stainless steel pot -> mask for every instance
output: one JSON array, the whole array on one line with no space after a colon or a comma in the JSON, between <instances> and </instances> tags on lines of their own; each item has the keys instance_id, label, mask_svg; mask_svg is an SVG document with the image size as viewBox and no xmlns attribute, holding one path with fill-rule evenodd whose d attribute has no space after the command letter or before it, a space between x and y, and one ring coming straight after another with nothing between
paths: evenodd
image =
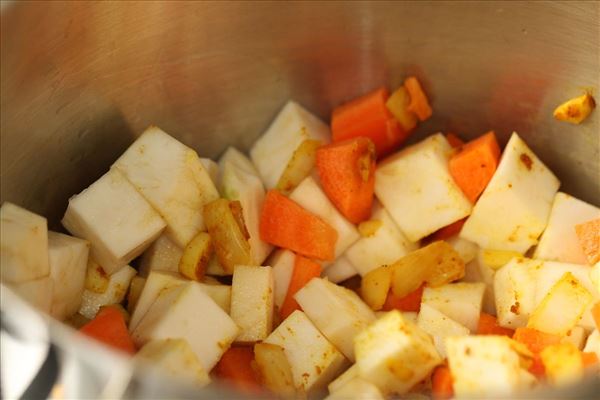
<instances>
[{"instance_id":1,"label":"stainless steel pot","mask_svg":"<svg viewBox=\"0 0 600 400\"><path fill-rule=\"evenodd\" d=\"M440 130L451 130L469 138L494 128L503 142L516 129L562 181L562 189L592 203L600 204L600 131L598 114L577 127L552 120L552 110L559 103L588 89L597 93L600 86L600 4L596 2L401 2L254 3L250 2L97 2L3 3L1 19L1 201L12 201L49 217L50 227L57 227L70 195L92 183L145 127L153 123L195 148L203 156L216 156L230 143L246 150L288 98L293 98L326 119L332 106L381 85L395 86L408 74L417 74L433 101L434 117L420 127L417 137ZM66 350L70 357L86 358L87 372L106 375L106 366L93 366L95 348L72 338L72 332L50 324L50 334L60 351ZM3 299L2 313L15 318L11 301ZM579 386L591 396L599 386ZM97 396L90 387L85 396Z\"/></svg>"}]
</instances>

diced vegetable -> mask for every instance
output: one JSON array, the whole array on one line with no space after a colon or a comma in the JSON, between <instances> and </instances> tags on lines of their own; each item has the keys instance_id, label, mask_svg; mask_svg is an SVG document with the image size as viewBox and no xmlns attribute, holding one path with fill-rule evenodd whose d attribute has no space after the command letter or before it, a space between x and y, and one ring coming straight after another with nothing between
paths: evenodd
<instances>
[{"instance_id":1,"label":"diced vegetable","mask_svg":"<svg viewBox=\"0 0 600 400\"><path fill-rule=\"evenodd\" d=\"M588 306L592 301L592 296L586 288L568 271L562 277L549 291L533 311L528 320L527 327L554 334L564 335L575 326ZM569 309L569 313L564 311Z\"/></svg>"},{"instance_id":2,"label":"diced vegetable","mask_svg":"<svg viewBox=\"0 0 600 400\"><path fill-rule=\"evenodd\" d=\"M296 255L289 250L279 249L274 252L269 258L266 263L267 265L271 265L273 270L274 286L274 302L278 309L280 309L285 299L293 272Z\"/></svg>"},{"instance_id":3,"label":"diced vegetable","mask_svg":"<svg viewBox=\"0 0 600 400\"><path fill-rule=\"evenodd\" d=\"M453 387L453 383L451 373L449 367L444 365L442 365L435 368L432 377L432 395L433 399L438 400L444 400L452 398L454 394Z\"/></svg>"},{"instance_id":4,"label":"diced vegetable","mask_svg":"<svg viewBox=\"0 0 600 400\"><path fill-rule=\"evenodd\" d=\"M376 386L365 380L360 378L354 378L346 383L345 385L338 390L333 392L328 397L327 395L326 400L345 400L350 398L354 399L369 400L384 400L385 398Z\"/></svg>"},{"instance_id":5,"label":"diced vegetable","mask_svg":"<svg viewBox=\"0 0 600 400\"><path fill-rule=\"evenodd\" d=\"M48 235L47 222L45 218L8 202L4 202L0 210L0 231L1 258L2 267L0 268L1 282L21 283L41 278L48 276L50 270L48 260Z\"/></svg>"},{"instance_id":6,"label":"diced vegetable","mask_svg":"<svg viewBox=\"0 0 600 400\"><path fill-rule=\"evenodd\" d=\"M335 245L335 258L341 256L346 250L351 245L358 240L360 236L354 224L348 221L336 208L319 185L315 177L309 175L288 197L309 212L314 214L332 227L337 233L337 239Z\"/></svg>"},{"instance_id":7,"label":"diced vegetable","mask_svg":"<svg viewBox=\"0 0 600 400\"><path fill-rule=\"evenodd\" d=\"M483 283L472 283L461 282L444 285L439 287L425 287L422 300L421 309L424 305L428 305L436 309L452 319L468 328L472 332L476 332L478 325L485 286Z\"/></svg>"},{"instance_id":8,"label":"diced vegetable","mask_svg":"<svg viewBox=\"0 0 600 400\"><path fill-rule=\"evenodd\" d=\"M241 330L235 341L245 343L251 343L263 340L270 334L273 326L273 315L274 305L273 294L274 286L272 269L269 265L264 267L236 265L234 271L231 290L231 317Z\"/></svg>"},{"instance_id":9,"label":"diced vegetable","mask_svg":"<svg viewBox=\"0 0 600 400\"><path fill-rule=\"evenodd\" d=\"M388 266L383 266L373 270L365 275L362 279L361 284L361 295L364 301L374 310L380 310L384 305L388 296L392 282L393 269Z\"/></svg>"},{"instance_id":10,"label":"diced vegetable","mask_svg":"<svg viewBox=\"0 0 600 400\"><path fill-rule=\"evenodd\" d=\"M198 232L206 230L202 212L204 205L219 198L218 192L209 175L195 151L175 139L156 127L149 127L125 152L112 166L120 170L152 206L157 210L167 223L166 234L181 248L187 245Z\"/></svg>"},{"instance_id":11,"label":"diced vegetable","mask_svg":"<svg viewBox=\"0 0 600 400\"><path fill-rule=\"evenodd\" d=\"M571 384L575 382L579 381L583 378L584 370L583 360L580 352L572 343L560 343L551 345L542 350L540 354L541 359L544 366L546 375L548 379L552 384L559 385Z\"/></svg>"},{"instance_id":12,"label":"diced vegetable","mask_svg":"<svg viewBox=\"0 0 600 400\"><path fill-rule=\"evenodd\" d=\"M296 255L292 274L285 299L280 309L280 314L283 319L287 318L293 311L301 309L295 298L295 294L309 282L312 278L319 277L322 270L321 266L317 263L300 255Z\"/></svg>"},{"instance_id":13,"label":"diced vegetable","mask_svg":"<svg viewBox=\"0 0 600 400\"><path fill-rule=\"evenodd\" d=\"M182 285L169 288L161 293L132 332L132 337L136 345L141 346L151 340L171 338L182 338L188 341L193 351L206 371L210 371L237 336L239 329L233 321L203 290L200 283L191 281Z\"/></svg>"},{"instance_id":14,"label":"diced vegetable","mask_svg":"<svg viewBox=\"0 0 600 400\"><path fill-rule=\"evenodd\" d=\"M289 249L303 255L323 260L334 260L335 246L338 235L335 229L318 217L303 208L295 202L287 198L276 191L271 190L267 193L263 207L260 224L260 235L262 239L277 246Z\"/></svg>"},{"instance_id":15,"label":"diced vegetable","mask_svg":"<svg viewBox=\"0 0 600 400\"><path fill-rule=\"evenodd\" d=\"M562 192L558 192L554 199L547 225L533 254L533 258L579 264L593 264L593 258L588 259L580 242L577 232L579 224L583 224L596 218L600 218L600 209L594 206L566 194ZM600 242L600 233L596 233L595 240L593 234L589 235L588 243L593 246L596 243ZM595 230L600 232L600 226Z\"/></svg>"},{"instance_id":16,"label":"diced vegetable","mask_svg":"<svg viewBox=\"0 0 600 400\"><path fill-rule=\"evenodd\" d=\"M252 347L231 347L224 353L214 369L216 376L225 381L241 392L244 392L250 395L257 395L262 391L257 374L252 366L254 359L254 352Z\"/></svg>"},{"instance_id":17,"label":"diced vegetable","mask_svg":"<svg viewBox=\"0 0 600 400\"><path fill-rule=\"evenodd\" d=\"M499 269L508 263L514 258L520 258L522 257L520 253L513 251L499 250L481 249L480 253L480 258L479 262L483 264L491 269L495 271Z\"/></svg>"},{"instance_id":18,"label":"diced vegetable","mask_svg":"<svg viewBox=\"0 0 600 400\"><path fill-rule=\"evenodd\" d=\"M356 337L355 344L356 363L361 378L375 385L384 393L392 393L403 394L407 392L418 382L429 375L435 366L441 363L441 359L436 350L429 335L412 323L404 319L399 311L391 311L371 325Z\"/></svg>"},{"instance_id":19,"label":"diced vegetable","mask_svg":"<svg viewBox=\"0 0 600 400\"><path fill-rule=\"evenodd\" d=\"M595 107L596 105L595 101L591 94L588 93L571 99L558 106L553 113L554 117L558 120L568 122L575 124L579 124L588 117Z\"/></svg>"},{"instance_id":20,"label":"diced vegetable","mask_svg":"<svg viewBox=\"0 0 600 400\"><path fill-rule=\"evenodd\" d=\"M552 173L537 157L517 134L513 133L505 149L495 174L474 207L461 232L461 237L476 243L483 249L508 250L524 253L533 245L537 243L537 239L546 226L552 202L560 183Z\"/></svg>"},{"instance_id":21,"label":"diced vegetable","mask_svg":"<svg viewBox=\"0 0 600 400\"><path fill-rule=\"evenodd\" d=\"M417 326L432 336L435 347L442 358L447 358L445 340L447 337L468 336L470 333L469 329L426 303L424 303L421 308L417 320Z\"/></svg>"},{"instance_id":22,"label":"diced vegetable","mask_svg":"<svg viewBox=\"0 0 600 400\"><path fill-rule=\"evenodd\" d=\"M466 221L466 218L464 218L446 226L438 230L428 237L426 238L432 242L439 240L446 240L459 234L463 226Z\"/></svg>"},{"instance_id":23,"label":"diced vegetable","mask_svg":"<svg viewBox=\"0 0 600 400\"><path fill-rule=\"evenodd\" d=\"M50 276L20 283L7 283L7 286L16 292L21 298L40 311L47 313L51 312L52 301L54 289L54 282Z\"/></svg>"},{"instance_id":24,"label":"diced vegetable","mask_svg":"<svg viewBox=\"0 0 600 400\"><path fill-rule=\"evenodd\" d=\"M285 353L284 349L280 346L268 343L257 343L254 347L254 354L259 377L262 384L272 392L279 396L288 397L294 397L296 390L294 384L294 380L291 367Z\"/></svg>"},{"instance_id":25,"label":"diced vegetable","mask_svg":"<svg viewBox=\"0 0 600 400\"><path fill-rule=\"evenodd\" d=\"M199 283L202 290L224 311L229 314L231 311L232 287L228 285L217 284L207 283Z\"/></svg>"},{"instance_id":26,"label":"diced vegetable","mask_svg":"<svg viewBox=\"0 0 600 400\"><path fill-rule=\"evenodd\" d=\"M204 277L207 266L213 251L213 247L210 235L205 232L201 232L186 245L178 267L179 273L185 277L192 280L201 281Z\"/></svg>"},{"instance_id":27,"label":"diced vegetable","mask_svg":"<svg viewBox=\"0 0 600 400\"><path fill-rule=\"evenodd\" d=\"M514 330L508 328L504 328L498 325L498 321L496 317L492 315L482 312L479 319L476 333L479 335L502 335L512 337L514 333Z\"/></svg>"},{"instance_id":28,"label":"diced vegetable","mask_svg":"<svg viewBox=\"0 0 600 400\"><path fill-rule=\"evenodd\" d=\"M112 347L131 354L135 353L135 346L129 334L122 312L117 307L103 307L95 318L81 328L80 332L104 343Z\"/></svg>"},{"instance_id":29,"label":"diced vegetable","mask_svg":"<svg viewBox=\"0 0 600 400\"><path fill-rule=\"evenodd\" d=\"M134 276L131 281L127 297L127 309L129 313L133 313L139 300L145 285L147 278L139 276Z\"/></svg>"},{"instance_id":30,"label":"diced vegetable","mask_svg":"<svg viewBox=\"0 0 600 400\"><path fill-rule=\"evenodd\" d=\"M382 310L386 311L390 311L396 309L400 311L409 312L419 312L421 304L424 285L421 285L418 289L401 298L397 297L391 292L389 292L385 301L383 305Z\"/></svg>"},{"instance_id":31,"label":"diced vegetable","mask_svg":"<svg viewBox=\"0 0 600 400\"><path fill-rule=\"evenodd\" d=\"M457 184L470 201L474 203L490 181L498 165L500 157L500 149L493 131L491 131L467 143L461 147L460 151L452 155L449 161L449 169L450 173Z\"/></svg>"},{"instance_id":32,"label":"diced vegetable","mask_svg":"<svg viewBox=\"0 0 600 400\"><path fill-rule=\"evenodd\" d=\"M88 257L86 269L86 275L84 285L84 289L97 293L103 293L107 290L110 281L109 277L101 266L90 257Z\"/></svg>"},{"instance_id":33,"label":"diced vegetable","mask_svg":"<svg viewBox=\"0 0 600 400\"><path fill-rule=\"evenodd\" d=\"M460 137L453 133L447 133L445 136L449 144L454 148L459 148L465 144L465 143Z\"/></svg>"},{"instance_id":34,"label":"diced vegetable","mask_svg":"<svg viewBox=\"0 0 600 400\"><path fill-rule=\"evenodd\" d=\"M174 378L185 379L197 386L202 387L210 383L210 378L207 372L202 366L186 340L177 338L166 339L150 341L141 348L136 355L134 359L144 362L150 362L155 366L159 367L165 373Z\"/></svg>"},{"instance_id":35,"label":"diced vegetable","mask_svg":"<svg viewBox=\"0 0 600 400\"><path fill-rule=\"evenodd\" d=\"M561 343L570 343L574 345L578 350L583 350L587 336L586 330L579 326L575 326L562 338Z\"/></svg>"},{"instance_id":36,"label":"diced vegetable","mask_svg":"<svg viewBox=\"0 0 600 400\"><path fill-rule=\"evenodd\" d=\"M165 222L161 217L127 179L122 173L115 169L111 170L82 192L70 198L68 207L62 221L63 226L73 235L91 241L90 256L100 264L107 274L111 274L119 270L143 252L161 233L165 227Z\"/></svg>"},{"instance_id":37,"label":"diced vegetable","mask_svg":"<svg viewBox=\"0 0 600 400\"><path fill-rule=\"evenodd\" d=\"M139 275L146 278L150 272L155 270L159 271L178 272L178 268L183 252L181 248L171 241L167 235L163 233L143 254L141 258L139 270Z\"/></svg>"},{"instance_id":38,"label":"diced vegetable","mask_svg":"<svg viewBox=\"0 0 600 400\"><path fill-rule=\"evenodd\" d=\"M295 311L279 325L264 342L282 347L291 368L295 387L301 392L309 394L323 388L339 374L348 365L344 357L317 329L303 312Z\"/></svg>"},{"instance_id":39,"label":"diced vegetable","mask_svg":"<svg viewBox=\"0 0 600 400\"><path fill-rule=\"evenodd\" d=\"M343 388L347 383L352 381L357 378L359 378L359 373L358 368L356 364L352 364L347 370L342 373L334 380L328 385L328 389L329 393L333 393Z\"/></svg>"},{"instance_id":40,"label":"diced vegetable","mask_svg":"<svg viewBox=\"0 0 600 400\"><path fill-rule=\"evenodd\" d=\"M275 188L283 194L288 194L301 182L309 175L315 165L317 150L323 143L318 140L306 139L295 150L286 167L279 179Z\"/></svg>"},{"instance_id":41,"label":"diced vegetable","mask_svg":"<svg viewBox=\"0 0 600 400\"><path fill-rule=\"evenodd\" d=\"M85 284L89 247L89 242L70 236L50 231L48 233L48 260L50 268L50 277L59 290L53 290L53 294L51 304L51 314L57 319L62 320L76 313L79 309Z\"/></svg>"},{"instance_id":42,"label":"diced vegetable","mask_svg":"<svg viewBox=\"0 0 600 400\"><path fill-rule=\"evenodd\" d=\"M453 180L448 169L448 160L453 151L447 141L442 134L435 134L412 146L408 147L384 160L379 164L375 174L375 193L392 217L409 240L415 242L436 231L467 216L471 213L472 205Z\"/></svg>"},{"instance_id":43,"label":"diced vegetable","mask_svg":"<svg viewBox=\"0 0 600 400\"><path fill-rule=\"evenodd\" d=\"M320 278L313 278L293 296L311 321L335 347L339 349L350 361L354 361L354 338L371 323L376 319L370 308L352 291Z\"/></svg>"},{"instance_id":44,"label":"diced vegetable","mask_svg":"<svg viewBox=\"0 0 600 400\"><path fill-rule=\"evenodd\" d=\"M126 266L111 275L110 274L108 288L102 293L97 293L86 289L83 293L81 306L79 310L79 313L90 319L93 319L101 306L120 303L124 300L132 279L136 274L136 270L130 266Z\"/></svg>"},{"instance_id":45,"label":"diced vegetable","mask_svg":"<svg viewBox=\"0 0 600 400\"><path fill-rule=\"evenodd\" d=\"M389 96L387 89L381 88L376 90L337 107L333 111L331 119L332 141L337 142L358 137L367 137L375 144L377 156L381 157L386 155L404 141L408 135L386 107L386 102Z\"/></svg>"},{"instance_id":46,"label":"diced vegetable","mask_svg":"<svg viewBox=\"0 0 600 400\"><path fill-rule=\"evenodd\" d=\"M386 107L398 121L403 131L410 133L416 126L418 122L418 118L413 112L408 110L410 103L410 96L407 90L403 85L390 95L386 102Z\"/></svg>"},{"instance_id":47,"label":"diced vegetable","mask_svg":"<svg viewBox=\"0 0 600 400\"><path fill-rule=\"evenodd\" d=\"M214 161L212 159L208 158L201 157L199 160L202 165L208 174L211 180L215 186L217 185L218 181L218 164Z\"/></svg>"},{"instance_id":48,"label":"diced vegetable","mask_svg":"<svg viewBox=\"0 0 600 400\"><path fill-rule=\"evenodd\" d=\"M432 110L429 104L429 101L416 77L411 76L406 79L404 83L410 97L410 103L407 109L415 114L416 114L420 121L424 121L428 119L432 114Z\"/></svg>"},{"instance_id":49,"label":"diced vegetable","mask_svg":"<svg viewBox=\"0 0 600 400\"><path fill-rule=\"evenodd\" d=\"M204 208L204 220L209 233L212 240L212 244L220 265L228 272L232 273L235 265L252 265L253 261L249 241L249 234L246 228L239 201L229 201L225 199L219 199L207 204Z\"/></svg>"},{"instance_id":50,"label":"diced vegetable","mask_svg":"<svg viewBox=\"0 0 600 400\"><path fill-rule=\"evenodd\" d=\"M454 236L446 240L447 243L450 244L459 255L465 265L469 263L475 259L478 255L479 247L474 243L458 236Z\"/></svg>"},{"instance_id":51,"label":"diced vegetable","mask_svg":"<svg viewBox=\"0 0 600 400\"><path fill-rule=\"evenodd\" d=\"M588 261L591 265L600 262L600 218L598 218L575 226L576 233L578 237L580 245L587 258Z\"/></svg>"},{"instance_id":52,"label":"diced vegetable","mask_svg":"<svg viewBox=\"0 0 600 400\"><path fill-rule=\"evenodd\" d=\"M557 344L561 342L561 337L558 335L542 332L533 328L525 327L523 328L517 328L514 332L513 339L526 345L531 352L536 353L540 352L549 345Z\"/></svg>"},{"instance_id":53,"label":"diced vegetable","mask_svg":"<svg viewBox=\"0 0 600 400\"><path fill-rule=\"evenodd\" d=\"M586 343L583 350L585 352L594 352L600 359L600 334L598 329L595 329L588 337L586 341Z\"/></svg>"},{"instance_id":54,"label":"diced vegetable","mask_svg":"<svg viewBox=\"0 0 600 400\"><path fill-rule=\"evenodd\" d=\"M373 199L375 171L375 162L376 158L374 145L368 138L359 137L344 141L338 142L319 148L316 154L316 164L322 186L324 191L335 206L343 215L347 219L355 225L370 218Z\"/></svg>"},{"instance_id":55,"label":"diced vegetable","mask_svg":"<svg viewBox=\"0 0 600 400\"><path fill-rule=\"evenodd\" d=\"M594 304L591 310L594 321L596 325L596 329L600 329L600 302L598 302Z\"/></svg>"},{"instance_id":56,"label":"diced vegetable","mask_svg":"<svg viewBox=\"0 0 600 400\"><path fill-rule=\"evenodd\" d=\"M359 274L353 264L349 261L345 255L341 255L343 256L338 257L335 262L327 267L323 272L323 276L328 278L331 282L338 283L346 280Z\"/></svg>"}]
</instances>

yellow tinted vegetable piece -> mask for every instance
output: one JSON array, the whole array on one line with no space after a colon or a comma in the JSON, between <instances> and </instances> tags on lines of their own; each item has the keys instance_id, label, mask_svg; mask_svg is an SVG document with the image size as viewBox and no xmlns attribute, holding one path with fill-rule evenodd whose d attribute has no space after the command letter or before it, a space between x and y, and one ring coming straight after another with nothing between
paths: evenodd
<instances>
[{"instance_id":1,"label":"yellow tinted vegetable piece","mask_svg":"<svg viewBox=\"0 0 600 400\"><path fill-rule=\"evenodd\" d=\"M574 124L578 124L585 120L596 106L594 98L590 94L586 94L569 100L557 107L554 111L553 115L557 120L569 122Z\"/></svg>"},{"instance_id":2,"label":"yellow tinted vegetable piece","mask_svg":"<svg viewBox=\"0 0 600 400\"><path fill-rule=\"evenodd\" d=\"M306 139L296 149L287 164L275 188L285 194L289 194L300 182L309 175L315 164L316 152L321 143L319 140Z\"/></svg>"},{"instance_id":3,"label":"yellow tinted vegetable piece","mask_svg":"<svg viewBox=\"0 0 600 400\"><path fill-rule=\"evenodd\" d=\"M213 249L210 235L205 232L201 232L196 236L194 237L186 247L180 260L178 268L180 273L188 279L199 281L203 280L206 270L206 268L212 255Z\"/></svg>"}]
</instances>

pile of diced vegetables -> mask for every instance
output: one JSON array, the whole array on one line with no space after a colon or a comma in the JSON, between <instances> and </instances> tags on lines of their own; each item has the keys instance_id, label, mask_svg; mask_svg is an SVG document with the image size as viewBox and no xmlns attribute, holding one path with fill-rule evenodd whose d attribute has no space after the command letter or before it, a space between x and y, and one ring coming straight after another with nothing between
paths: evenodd
<instances>
[{"instance_id":1,"label":"pile of diced vegetables","mask_svg":"<svg viewBox=\"0 0 600 400\"><path fill-rule=\"evenodd\" d=\"M431 116L429 101L416 78L410 77L391 95L383 88L335 108L329 126L298 104L290 100L246 155L230 147L217 162L199 157L196 152L156 127L149 127L98 181L70 199L62 224L72 236L47 230L47 219L7 202L1 207L2 282L38 308L78 328L83 333L133 356L134 362L152 362L169 374L203 386L220 379L249 394L271 393L283 397L311 397L384 399L393 396L448 398L455 396L507 395L543 384L562 385L599 373L600 348L600 209L559 191L559 181L515 132L502 152L492 131L466 143L454 134L436 133L413 145L400 148L418 124Z\"/></svg>"}]
</instances>

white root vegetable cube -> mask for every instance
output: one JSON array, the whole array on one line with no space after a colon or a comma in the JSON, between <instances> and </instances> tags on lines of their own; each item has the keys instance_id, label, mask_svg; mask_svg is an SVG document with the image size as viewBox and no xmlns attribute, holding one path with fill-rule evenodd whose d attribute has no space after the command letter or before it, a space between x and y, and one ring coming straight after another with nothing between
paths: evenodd
<instances>
[{"instance_id":1,"label":"white root vegetable cube","mask_svg":"<svg viewBox=\"0 0 600 400\"><path fill-rule=\"evenodd\" d=\"M186 279L177 273L162 271L152 271L148 276L146 282L138 300L135 308L131 316L129 324L129 331L131 332L136 328L138 324L161 293L173 287L182 285L188 281Z\"/></svg>"},{"instance_id":2,"label":"white root vegetable cube","mask_svg":"<svg viewBox=\"0 0 600 400\"><path fill-rule=\"evenodd\" d=\"M309 393L323 388L343 371L347 365L347 361L334 345L325 338L302 311L296 310L276 328L264 342L282 347L291 367L295 386L298 390Z\"/></svg>"},{"instance_id":3,"label":"white root vegetable cube","mask_svg":"<svg viewBox=\"0 0 600 400\"><path fill-rule=\"evenodd\" d=\"M205 293L209 295L216 304L224 311L229 314L231 310L231 301L232 287L228 285L216 284L208 284L200 282L199 284Z\"/></svg>"},{"instance_id":4,"label":"white root vegetable cube","mask_svg":"<svg viewBox=\"0 0 600 400\"><path fill-rule=\"evenodd\" d=\"M561 342L566 343L570 343L574 345L578 350L583 350L586 342L587 335L585 329L579 326L575 326L562 338Z\"/></svg>"},{"instance_id":5,"label":"white root vegetable cube","mask_svg":"<svg viewBox=\"0 0 600 400\"><path fill-rule=\"evenodd\" d=\"M418 249L418 244L409 241L395 223L386 209L378 204L374 206L371 221L379 221L381 224L371 236L363 237L353 244L344 254L361 276L365 275L372 270L383 265L388 265L393 263L414 250Z\"/></svg>"},{"instance_id":6,"label":"white root vegetable cube","mask_svg":"<svg viewBox=\"0 0 600 400\"><path fill-rule=\"evenodd\" d=\"M477 257L479 249L477 245L474 243L458 236L454 236L446 240L454 249L458 253L465 264L465 265L471 262Z\"/></svg>"},{"instance_id":7,"label":"white root vegetable cube","mask_svg":"<svg viewBox=\"0 0 600 400\"><path fill-rule=\"evenodd\" d=\"M269 259L267 264L272 265L274 281L274 297L275 305L279 308L281 307L285 299L293 272L296 256L293 252L283 249L277 249Z\"/></svg>"},{"instance_id":8,"label":"white root vegetable cube","mask_svg":"<svg viewBox=\"0 0 600 400\"><path fill-rule=\"evenodd\" d=\"M330 131L328 126L297 103L293 101L289 101L278 114L267 130L254 144L250 152L250 156L268 190L275 187L294 153L301 143L308 139L319 140L326 145L330 140Z\"/></svg>"},{"instance_id":9,"label":"white root vegetable cube","mask_svg":"<svg viewBox=\"0 0 600 400\"><path fill-rule=\"evenodd\" d=\"M183 253L183 250L169 239L168 236L163 233L157 240L153 242L149 248L144 252L141 258L139 270L139 275L145 277L152 271L159 271L178 272L178 266Z\"/></svg>"},{"instance_id":10,"label":"white root vegetable cube","mask_svg":"<svg viewBox=\"0 0 600 400\"><path fill-rule=\"evenodd\" d=\"M341 256L347 248L359 239L360 235L354 224L345 219L337 209L331 202L321 188L314 176L308 176L290 194L289 198L297 203L304 208L322 219L338 232L338 236L335 247L335 258Z\"/></svg>"},{"instance_id":11,"label":"white root vegetable cube","mask_svg":"<svg viewBox=\"0 0 600 400\"><path fill-rule=\"evenodd\" d=\"M252 343L263 340L271 333L273 324L274 297L273 288L273 273L271 266L247 266L237 265L234 270L231 289L231 317L241 330L236 339L237 342L248 343Z\"/></svg>"},{"instance_id":12,"label":"white root vegetable cube","mask_svg":"<svg viewBox=\"0 0 600 400\"><path fill-rule=\"evenodd\" d=\"M293 296L308 317L330 342L344 354L350 361L354 361L354 338L369 325L376 320L374 313L360 298L356 293L346 288L337 285L322 278L313 278Z\"/></svg>"},{"instance_id":13,"label":"white root vegetable cube","mask_svg":"<svg viewBox=\"0 0 600 400\"><path fill-rule=\"evenodd\" d=\"M137 139L113 165L113 168L120 170L150 204L157 210L167 223L166 233L179 247L183 248L201 231L205 230L203 215L203 206L219 197L217 190L196 152L156 127L150 127Z\"/></svg>"},{"instance_id":14,"label":"white root vegetable cube","mask_svg":"<svg viewBox=\"0 0 600 400\"><path fill-rule=\"evenodd\" d=\"M201 388L211 382L210 377L185 339L174 338L149 341L135 354L135 359L144 362L148 362L159 368L165 373L173 378L186 380Z\"/></svg>"},{"instance_id":15,"label":"white root vegetable cube","mask_svg":"<svg viewBox=\"0 0 600 400\"><path fill-rule=\"evenodd\" d=\"M352 364L351 366L328 385L328 389L329 393L335 392L341 389L349 382L359 377L359 372L358 368L356 364Z\"/></svg>"},{"instance_id":16,"label":"white root vegetable cube","mask_svg":"<svg viewBox=\"0 0 600 400\"><path fill-rule=\"evenodd\" d=\"M201 157L200 160L201 163L211 179L211 180L215 186L215 188L218 184L218 179L219 171L218 164L214 161L212 159L208 158Z\"/></svg>"},{"instance_id":17,"label":"white root vegetable cube","mask_svg":"<svg viewBox=\"0 0 600 400\"><path fill-rule=\"evenodd\" d=\"M70 236L50 231L48 234L48 244L50 271L50 276L59 290L55 290L52 297L52 305L51 314L57 319L62 320L75 314L81 305L85 282L87 267L89 248L89 242Z\"/></svg>"},{"instance_id":18,"label":"white root vegetable cube","mask_svg":"<svg viewBox=\"0 0 600 400\"><path fill-rule=\"evenodd\" d=\"M399 311L395 310L389 312L366 329L355 338L355 345L356 363L361 378L375 385L385 394L393 393L400 394L406 393L417 383L429 375L435 366L441 363L442 361L429 335L414 324L404 319Z\"/></svg>"},{"instance_id":19,"label":"white root vegetable cube","mask_svg":"<svg viewBox=\"0 0 600 400\"><path fill-rule=\"evenodd\" d=\"M54 287L54 282L50 276L20 283L7 283L8 286L24 300L34 307L43 312L50 313L51 309Z\"/></svg>"},{"instance_id":20,"label":"white root vegetable cube","mask_svg":"<svg viewBox=\"0 0 600 400\"><path fill-rule=\"evenodd\" d=\"M586 341L586 343L583 349L584 352L594 352L600 359L600 333L596 328L588 337Z\"/></svg>"},{"instance_id":21,"label":"white root vegetable cube","mask_svg":"<svg viewBox=\"0 0 600 400\"><path fill-rule=\"evenodd\" d=\"M242 211L246 227L250 236L249 241L253 260L255 265L261 265L273 248L271 245L261 240L259 230L259 222L265 195L264 186L259 176L251 162L247 157L231 146L224 154L219 161L220 181L219 187L223 197L229 200L239 200L242 206Z\"/></svg>"},{"instance_id":22,"label":"white root vegetable cube","mask_svg":"<svg viewBox=\"0 0 600 400\"><path fill-rule=\"evenodd\" d=\"M356 269L353 265L347 258L344 254L336 259L333 264L329 265L323 272L323 276L327 277L330 281L336 283L341 282L350 278L354 276L358 273Z\"/></svg>"},{"instance_id":23,"label":"white root vegetable cube","mask_svg":"<svg viewBox=\"0 0 600 400\"><path fill-rule=\"evenodd\" d=\"M444 285L436 288L426 287L423 292L422 305L428 305L444 314L453 320L467 328L472 332L476 332L479 320L485 288L485 284L481 283L474 283L461 282Z\"/></svg>"},{"instance_id":24,"label":"white root vegetable cube","mask_svg":"<svg viewBox=\"0 0 600 400\"><path fill-rule=\"evenodd\" d=\"M376 386L365 380L360 378L354 378L346 383L345 385L336 391L333 392L325 399L330 400L345 400L350 399L373 400L384 400L385 398Z\"/></svg>"},{"instance_id":25,"label":"white root vegetable cube","mask_svg":"<svg viewBox=\"0 0 600 400\"><path fill-rule=\"evenodd\" d=\"M130 266L126 266L111 275L110 274L108 288L102 293L97 293L87 289L83 291L81 306L79 309L79 313L89 319L93 319L101 306L121 303L124 299L132 279L136 274L136 270Z\"/></svg>"},{"instance_id":26,"label":"white root vegetable cube","mask_svg":"<svg viewBox=\"0 0 600 400\"><path fill-rule=\"evenodd\" d=\"M91 244L90 256L100 264L105 271L109 275L123 267L143 252L160 234L165 227L165 223L160 216L119 171L112 169L79 194L71 198L66 212L62 221L63 226L73 235L88 240Z\"/></svg>"},{"instance_id":27,"label":"white root vegetable cube","mask_svg":"<svg viewBox=\"0 0 600 400\"><path fill-rule=\"evenodd\" d=\"M529 318L527 326L548 333L565 336L576 325L581 317L593 300L591 293L568 271L552 287L533 311Z\"/></svg>"},{"instance_id":28,"label":"white root vegetable cube","mask_svg":"<svg viewBox=\"0 0 600 400\"><path fill-rule=\"evenodd\" d=\"M228 349L240 330L233 321L202 289L198 283L192 281L183 285L170 288L162 292L133 331L132 338L137 346L141 346L151 340L173 338L181 338L187 340L195 354L206 371L210 371L216 364L224 352Z\"/></svg>"},{"instance_id":29,"label":"white root vegetable cube","mask_svg":"<svg viewBox=\"0 0 600 400\"><path fill-rule=\"evenodd\" d=\"M47 222L45 218L8 202L4 202L0 210L0 252L1 262L0 266L1 282L20 283L45 277L49 275L48 250L48 237Z\"/></svg>"},{"instance_id":30,"label":"white root vegetable cube","mask_svg":"<svg viewBox=\"0 0 600 400\"><path fill-rule=\"evenodd\" d=\"M546 226L552 203L560 183L548 168L542 163L517 134L513 133L505 149L497 169L475 206L471 215L467 220L461 232L461 237L476 243L482 248L488 249L516 251L523 254L535 243Z\"/></svg>"},{"instance_id":31,"label":"white root vegetable cube","mask_svg":"<svg viewBox=\"0 0 600 400\"><path fill-rule=\"evenodd\" d=\"M427 304L422 304L417 319L417 326L432 336L436 349L442 358L446 358L447 354L445 346L445 340L447 337L460 336L467 336L470 334L470 330L466 327L448 317L444 314Z\"/></svg>"},{"instance_id":32,"label":"white root vegetable cube","mask_svg":"<svg viewBox=\"0 0 600 400\"><path fill-rule=\"evenodd\" d=\"M600 218L600 209L564 193L558 192L555 197L552 206L547 226L542 235L533 255L534 258L562 262L580 264L589 264L580 244L575 229L576 225L592 220Z\"/></svg>"},{"instance_id":33,"label":"white root vegetable cube","mask_svg":"<svg viewBox=\"0 0 600 400\"><path fill-rule=\"evenodd\" d=\"M389 157L379 164L376 171L375 188L376 195L409 240L415 242L441 228L459 220L471 214L472 205L462 191L455 183L448 169L448 161L453 149L442 134L438 133Z\"/></svg>"},{"instance_id":34,"label":"white root vegetable cube","mask_svg":"<svg viewBox=\"0 0 600 400\"><path fill-rule=\"evenodd\" d=\"M446 346L448 354L448 360L453 380L454 393L458 397L479 397L490 396L504 397L520 389L526 388L530 381L522 371L519 353L514 350L510 339L502 336L484 335L480 336L452 337L446 338Z\"/></svg>"}]
</instances>

